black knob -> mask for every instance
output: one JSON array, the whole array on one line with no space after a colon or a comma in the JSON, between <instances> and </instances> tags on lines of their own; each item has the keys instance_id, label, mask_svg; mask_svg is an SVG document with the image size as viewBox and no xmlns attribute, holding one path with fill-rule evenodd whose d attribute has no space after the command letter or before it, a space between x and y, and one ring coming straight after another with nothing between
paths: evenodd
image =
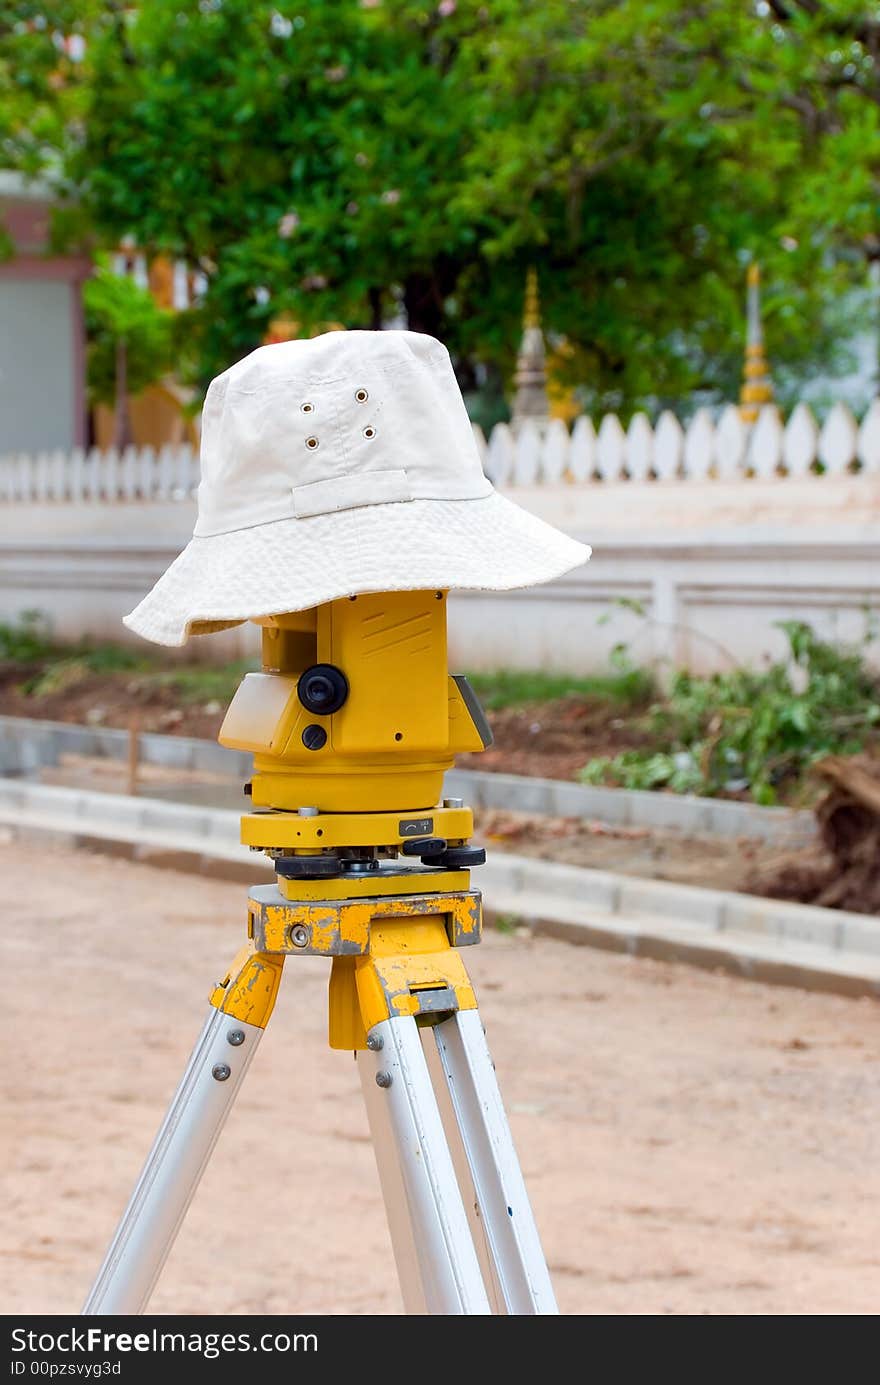
<instances>
[{"instance_id":1,"label":"black knob","mask_svg":"<svg viewBox=\"0 0 880 1385\"><path fill-rule=\"evenodd\" d=\"M446 868L452 869L473 867L485 863L486 859L486 852L485 848L464 845L460 847L450 847L437 859L437 863Z\"/></svg>"},{"instance_id":2,"label":"black knob","mask_svg":"<svg viewBox=\"0 0 880 1385\"><path fill-rule=\"evenodd\" d=\"M319 664L306 669L298 679L297 690L300 702L309 712L319 715L331 715L340 709L346 701L349 691L348 681L340 669L332 665Z\"/></svg>"},{"instance_id":3,"label":"black knob","mask_svg":"<svg viewBox=\"0 0 880 1385\"><path fill-rule=\"evenodd\" d=\"M302 742L307 749L314 751L320 750L326 744L327 738L327 732L323 727L317 724L310 724L304 730L302 734Z\"/></svg>"},{"instance_id":4,"label":"black knob","mask_svg":"<svg viewBox=\"0 0 880 1385\"><path fill-rule=\"evenodd\" d=\"M401 853L407 856L438 856L446 850L447 842L443 839L427 837L406 839L401 846Z\"/></svg>"},{"instance_id":5,"label":"black knob","mask_svg":"<svg viewBox=\"0 0 880 1385\"><path fill-rule=\"evenodd\" d=\"M284 878L297 879L308 879L331 878L341 874L340 858L332 853L312 856L293 856L276 858L274 865L276 874Z\"/></svg>"}]
</instances>

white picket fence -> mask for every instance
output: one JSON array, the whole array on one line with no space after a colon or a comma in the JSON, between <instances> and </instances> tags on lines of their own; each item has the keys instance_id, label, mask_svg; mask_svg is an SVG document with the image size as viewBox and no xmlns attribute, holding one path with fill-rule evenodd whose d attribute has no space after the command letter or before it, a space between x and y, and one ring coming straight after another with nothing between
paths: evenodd
<instances>
[{"instance_id":1,"label":"white picket fence","mask_svg":"<svg viewBox=\"0 0 880 1385\"><path fill-rule=\"evenodd\" d=\"M880 472L880 398L876 398L859 422L844 403L834 404L821 426L808 405L799 402L785 423L775 407L765 407L754 425L744 423L736 406L728 405L716 416L707 408L700 409L685 426L671 411L664 411L653 426L646 413L636 413L625 430L616 414L605 415L597 430L589 416L579 416L571 430L558 419L542 430L527 422L514 433L507 424L496 425L484 447L484 471L497 486L527 486L565 482L678 481L734 480L743 478L804 477L811 474L839 475L848 472Z\"/></svg>"},{"instance_id":2,"label":"white picket fence","mask_svg":"<svg viewBox=\"0 0 880 1385\"><path fill-rule=\"evenodd\" d=\"M19 454L0 458L0 503L25 502L117 502L151 500L186 500L193 496L199 481L199 454L189 445L163 447L157 451L150 447L128 448L121 453L115 450L76 449L70 453L59 451L34 455Z\"/></svg>"},{"instance_id":3,"label":"white picket fence","mask_svg":"<svg viewBox=\"0 0 880 1385\"><path fill-rule=\"evenodd\" d=\"M703 407L684 426L671 411L664 411L653 425L646 413L636 413L625 430L616 414L604 415L597 429L587 415L578 418L571 429L559 419L542 428L528 422L516 430L498 423L487 439L478 426L473 429L486 474L499 488L574 483L661 482L783 478L880 472L880 397L876 398L859 422L843 402L833 405L821 425L807 404L799 403L785 422L774 406L764 408L754 425L744 424L736 405L728 405L717 414ZM0 503L163 500L184 500L193 497L199 478L198 454L188 445L123 450L58 452L0 457Z\"/></svg>"}]
</instances>

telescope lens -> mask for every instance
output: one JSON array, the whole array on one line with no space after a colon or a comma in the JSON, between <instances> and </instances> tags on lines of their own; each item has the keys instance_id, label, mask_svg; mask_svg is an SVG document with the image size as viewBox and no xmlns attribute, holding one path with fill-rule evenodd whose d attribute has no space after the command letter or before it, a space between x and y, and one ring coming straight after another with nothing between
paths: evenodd
<instances>
[{"instance_id":1,"label":"telescope lens","mask_svg":"<svg viewBox=\"0 0 880 1385\"><path fill-rule=\"evenodd\" d=\"M310 681L308 687L308 695L310 704L314 707L320 707L329 704L333 699L333 687L329 679L320 675L314 675Z\"/></svg>"},{"instance_id":2,"label":"telescope lens","mask_svg":"<svg viewBox=\"0 0 880 1385\"><path fill-rule=\"evenodd\" d=\"M298 682L297 689L300 702L309 712L319 715L331 715L340 709L346 701L349 689L347 680L341 670L331 665L316 665L303 672Z\"/></svg>"}]
</instances>

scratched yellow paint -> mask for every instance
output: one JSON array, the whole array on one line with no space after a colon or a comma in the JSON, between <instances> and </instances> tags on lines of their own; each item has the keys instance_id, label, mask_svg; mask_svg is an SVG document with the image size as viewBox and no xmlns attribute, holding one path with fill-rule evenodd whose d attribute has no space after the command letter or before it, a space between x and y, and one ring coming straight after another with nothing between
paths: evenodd
<instances>
[{"instance_id":1,"label":"scratched yellow paint","mask_svg":"<svg viewBox=\"0 0 880 1385\"><path fill-rule=\"evenodd\" d=\"M419 1012L418 990L424 988L447 987L454 991L459 1010L477 1009L475 993L460 956L455 950L448 948L440 953L414 953L409 951L396 955L357 957L355 961L355 977L361 1016L366 1031L384 1020L402 1015L413 1015ZM331 1038L331 1047L336 1047Z\"/></svg>"},{"instance_id":2,"label":"scratched yellow paint","mask_svg":"<svg viewBox=\"0 0 880 1385\"><path fill-rule=\"evenodd\" d=\"M213 1006L231 1017L262 1028L266 1027L275 1003L284 963L284 955L255 952L248 945L239 951L227 976L217 984L209 998Z\"/></svg>"},{"instance_id":3,"label":"scratched yellow paint","mask_svg":"<svg viewBox=\"0 0 880 1385\"><path fill-rule=\"evenodd\" d=\"M419 990L447 987L455 993L458 1009L476 1009L476 998L461 957L450 944L443 916L422 914L414 918L397 917L373 920L370 937L370 953L350 959L334 958L330 1018L330 1047L343 1049L365 1048L367 1031L390 1017L419 1014Z\"/></svg>"},{"instance_id":4,"label":"scratched yellow paint","mask_svg":"<svg viewBox=\"0 0 880 1385\"><path fill-rule=\"evenodd\" d=\"M466 890L450 894L433 892L406 896L383 896L335 901L292 901L279 904L262 904L249 916L256 919L259 947L268 953L298 951L291 939L292 930L303 926L309 933L308 951L331 956L353 951L366 952L374 947L373 936L379 926L378 944L381 948L381 926L384 921L438 919L448 946L479 939L481 928L481 906L479 893Z\"/></svg>"}]
</instances>

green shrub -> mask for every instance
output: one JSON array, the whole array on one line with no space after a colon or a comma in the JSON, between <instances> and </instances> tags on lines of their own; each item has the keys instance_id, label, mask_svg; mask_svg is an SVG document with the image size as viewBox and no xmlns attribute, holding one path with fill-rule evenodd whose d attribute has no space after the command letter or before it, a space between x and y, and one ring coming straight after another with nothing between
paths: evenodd
<instances>
[{"instance_id":1,"label":"green shrub","mask_svg":"<svg viewBox=\"0 0 880 1385\"><path fill-rule=\"evenodd\" d=\"M606 675L580 677L536 671L502 670L490 673L474 673L467 676L484 709L492 711L559 699L568 696L578 696L619 705L627 709L646 706L656 691L653 677L647 670L631 667L621 651L615 651L612 661L613 671Z\"/></svg>"},{"instance_id":2,"label":"green shrub","mask_svg":"<svg viewBox=\"0 0 880 1385\"><path fill-rule=\"evenodd\" d=\"M0 623L0 659L24 663L33 663L46 656L53 648L48 620L44 614L38 611L24 611L15 624Z\"/></svg>"},{"instance_id":3,"label":"green shrub","mask_svg":"<svg viewBox=\"0 0 880 1385\"><path fill-rule=\"evenodd\" d=\"M260 667L259 660L241 660L221 665L204 664L188 666L152 675L152 682L171 687L184 704L218 701L225 705L230 701L244 676Z\"/></svg>"},{"instance_id":4,"label":"green shrub","mask_svg":"<svg viewBox=\"0 0 880 1385\"><path fill-rule=\"evenodd\" d=\"M793 621L779 623L789 642L789 657L760 672L743 668L702 678L681 671L675 676L667 698L650 706L643 722L654 743L650 749L629 751L589 762L579 776L585 782L713 795L747 790L756 802L770 804L802 788L809 766L826 754L854 754L877 740L880 723L880 681L866 665L862 651L841 649L819 639L809 625Z\"/></svg>"}]
</instances>

